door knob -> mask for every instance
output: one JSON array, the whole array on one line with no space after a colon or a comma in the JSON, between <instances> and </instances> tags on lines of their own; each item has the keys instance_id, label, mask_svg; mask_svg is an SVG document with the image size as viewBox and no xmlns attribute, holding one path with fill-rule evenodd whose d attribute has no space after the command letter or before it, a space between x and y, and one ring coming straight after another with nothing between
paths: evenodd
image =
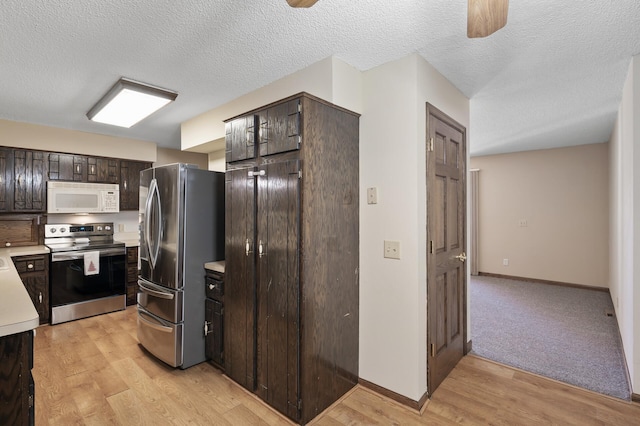
<instances>
[{"instance_id":1,"label":"door knob","mask_svg":"<svg viewBox=\"0 0 640 426\"><path fill-rule=\"evenodd\" d=\"M459 255L458 255L454 257L462 262L465 262L467 258L466 253L464 252Z\"/></svg>"}]
</instances>

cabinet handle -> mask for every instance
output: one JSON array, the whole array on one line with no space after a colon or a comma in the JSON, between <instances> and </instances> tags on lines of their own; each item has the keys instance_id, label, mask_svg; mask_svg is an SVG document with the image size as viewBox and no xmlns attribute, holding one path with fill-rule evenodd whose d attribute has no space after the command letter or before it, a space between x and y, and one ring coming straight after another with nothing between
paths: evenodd
<instances>
[{"instance_id":1,"label":"cabinet handle","mask_svg":"<svg viewBox=\"0 0 640 426\"><path fill-rule=\"evenodd\" d=\"M77 164L76 167L76 173L78 173L79 175L80 171L80 164Z\"/></svg>"},{"instance_id":2,"label":"cabinet handle","mask_svg":"<svg viewBox=\"0 0 640 426\"><path fill-rule=\"evenodd\" d=\"M28 269L32 269L34 268L34 264L30 263L28 265L27 263L27 267Z\"/></svg>"},{"instance_id":3,"label":"cabinet handle","mask_svg":"<svg viewBox=\"0 0 640 426\"><path fill-rule=\"evenodd\" d=\"M209 289L212 290L216 288L216 285L212 284L209 284Z\"/></svg>"},{"instance_id":4,"label":"cabinet handle","mask_svg":"<svg viewBox=\"0 0 640 426\"><path fill-rule=\"evenodd\" d=\"M39 294L38 299L40 304L42 303L43 299L42 292L39 292Z\"/></svg>"},{"instance_id":5,"label":"cabinet handle","mask_svg":"<svg viewBox=\"0 0 640 426\"><path fill-rule=\"evenodd\" d=\"M10 242L6 242L5 245L6 247L10 247L11 245L11 243Z\"/></svg>"},{"instance_id":6,"label":"cabinet handle","mask_svg":"<svg viewBox=\"0 0 640 426\"><path fill-rule=\"evenodd\" d=\"M207 336L210 332L210 326L211 322L204 321L204 335Z\"/></svg>"},{"instance_id":7,"label":"cabinet handle","mask_svg":"<svg viewBox=\"0 0 640 426\"><path fill-rule=\"evenodd\" d=\"M259 257L261 257L266 253L263 253L263 244L261 240L260 239L259 246Z\"/></svg>"},{"instance_id":8,"label":"cabinet handle","mask_svg":"<svg viewBox=\"0 0 640 426\"><path fill-rule=\"evenodd\" d=\"M250 244L249 239L246 239L246 243L245 252L246 256L248 256L250 252Z\"/></svg>"}]
</instances>

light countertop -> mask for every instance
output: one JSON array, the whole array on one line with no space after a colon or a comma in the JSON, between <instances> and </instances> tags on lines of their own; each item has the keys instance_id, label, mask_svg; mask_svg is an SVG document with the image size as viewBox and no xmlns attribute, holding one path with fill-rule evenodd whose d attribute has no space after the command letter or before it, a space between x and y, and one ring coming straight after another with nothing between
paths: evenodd
<instances>
[{"instance_id":1,"label":"light countertop","mask_svg":"<svg viewBox=\"0 0 640 426\"><path fill-rule=\"evenodd\" d=\"M204 268L210 270L222 273L226 272L225 271L225 262L223 259L222 261L208 262L204 264Z\"/></svg>"},{"instance_id":2,"label":"light countertop","mask_svg":"<svg viewBox=\"0 0 640 426\"><path fill-rule=\"evenodd\" d=\"M25 247L18 247L4 248L0 249L0 259L2 259L0 267L0 292L2 295L0 298L0 337L23 332L34 329L39 326L39 316L29 296L10 257L42 254L46 254L50 251L44 246L27 246Z\"/></svg>"}]
</instances>

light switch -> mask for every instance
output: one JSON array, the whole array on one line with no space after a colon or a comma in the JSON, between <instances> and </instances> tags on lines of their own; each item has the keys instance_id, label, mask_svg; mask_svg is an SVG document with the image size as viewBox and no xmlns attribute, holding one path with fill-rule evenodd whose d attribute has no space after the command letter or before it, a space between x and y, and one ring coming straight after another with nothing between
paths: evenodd
<instances>
[{"instance_id":1,"label":"light switch","mask_svg":"<svg viewBox=\"0 0 640 426\"><path fill-rule=\"evenodd\" d=\"M367 203L370 204L377 204L378 200L377 199L377 188L375 187L370 187L372 188L367 188Z\"/></svg>"},{"instance_id":2,"label":"light switch","mask_svg":"<svg viewBox=\"0 0 640 426\"><path fill-rule=\"evenodd\" d=\"M384 256L385 258L396 259L400 259L400 242L398 241L389 241L385 240L384 243Z\"/></svg>"}]
</instances>

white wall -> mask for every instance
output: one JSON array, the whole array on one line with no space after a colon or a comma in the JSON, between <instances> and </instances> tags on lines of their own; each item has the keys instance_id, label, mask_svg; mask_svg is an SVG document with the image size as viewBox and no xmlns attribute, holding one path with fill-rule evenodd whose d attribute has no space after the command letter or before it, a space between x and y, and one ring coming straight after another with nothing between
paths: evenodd
<instances>
[{"instance_id":1,"label":"white wall","mask_svg":"<svg viewBox=\"0 0 640 426\"><path fill-rule=\"evenodd\" d=\"M223 150L212 152L208 154L208 170L223 172L227 171L226 170L226 153L225 150Z\"/></svg>"},{"instance_id":2,"label":"white wall","mask_svg":"<svg viewBox=\"0 0 640 426\"><path fill-rule=\"evenodd\" d=\"M77 131L33 124L10 121L0 119L0 134L2 138L0 145L14 147L57 152L72 153L154 162L156 161L156 144L151 142Z\"/></svg>"},{"instance_id":3,"label":"white wall","mask_svg":"<svg viewBox=\"0 0 640 426\"><path fill-rule=\"evenodd\" d=\"M363 108L360 126L360 377L417 401L422 397L427 388L426 379L426 154L425 148L426 128L426 101L431 103L465 126L469 126L469 104L467 99L432 67L418 55L411 55L396 61L388 63L363 73ZM400 241L401 260L383 259L383 243L384 239ZM378 204L367 205L365 196L367 187L378 187Z\"/></svg>"},{"instance_id":4,"label":"white wall","mask_svg":"<svg viewBox=\"0 0 640 426\"><path fill-rule=\"evenodd\" d=\"M471 158L471 168L479 168L479 271L489 273L562 282L604 288L608 288L609 276L609 207L609 171L608 144L602 143L551 149L545 149ZM526 220L527 226L520 226L520 220ZM508 265L503 265L503 259L508 259Z\"/></svg>"},{"instance_id":5,"label":"white wall","mask_svg":"<svg viewBox=\"0 0 640 426\"><path fill-rule=\"evenodd\" d=\"M624 85L622 100L610 144L610 289L622 338L624 350L634 393L639 393L640 389L640 229L636 225L640 220L640 149L635 148L640 146L640 56L635 56L631 62L627 78Z\"/></svg>"}]
</instances>

